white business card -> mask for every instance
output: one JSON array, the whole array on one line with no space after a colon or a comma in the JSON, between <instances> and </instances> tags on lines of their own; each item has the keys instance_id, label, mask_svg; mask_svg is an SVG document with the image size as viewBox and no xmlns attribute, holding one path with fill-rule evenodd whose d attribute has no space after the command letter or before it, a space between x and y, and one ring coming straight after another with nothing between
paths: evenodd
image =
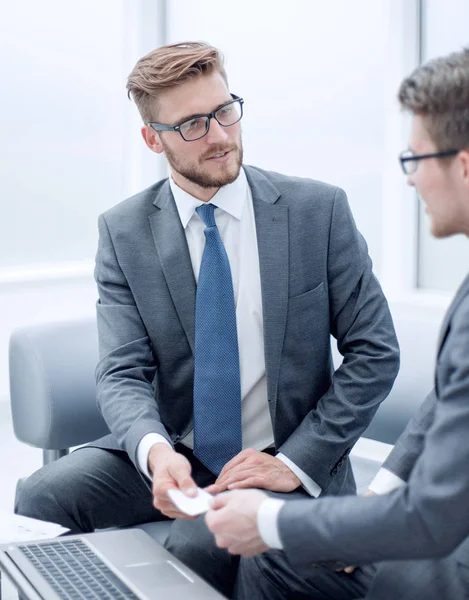
<instances>
[{"instance_id":1,"label":"white business card","mask_svg":"<svg viewBox=\"0 0 469 600\"><path fill-rule=\"evenodd\" d=\"M187 497L184 493L177 489L169 489L168 494L171 500L180 511L191 516L195 516L206 512L210 509L209 500L213 498L213 496L207 492L200 488L197 488L197 496L193 497Z\"/></svg>"}]
</instances>

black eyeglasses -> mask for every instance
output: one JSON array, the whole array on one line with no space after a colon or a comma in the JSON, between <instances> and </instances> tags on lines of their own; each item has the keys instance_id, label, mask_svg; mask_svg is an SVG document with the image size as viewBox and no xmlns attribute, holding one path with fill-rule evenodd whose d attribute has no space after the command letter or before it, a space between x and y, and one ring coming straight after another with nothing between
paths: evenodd
<instances>
[{"instance_id":1,"label":"black eyeglasses","mask_svg":"<svg viewBox=\"0 0 469 600\"><path fill-rule=\"evenodd\" d=\"M223 104L209 114L204 114L194 115L190 118L176 125L172 126L154 122L147 123L147 125L152 127L155 131L178 131L182 138L188 142L197 140L203 137L208 133L210 126L210 121L213 117L222 127L228 127L240 121L243 115L243 109L244 99L232 94L231 95L233 99Z\"/></svg>"},{"instance_id":2,"label":"black eyeglasses","mask_svg":"<svg viewBox=\"0 0 469 600\"><path fill-rule=\"evenodd\" d=\"M442 158L454 156L458 154L460 150L453 149L455 150L449 150L426 154L414 154L412 151L408 150L403 151L399 156L399 160L404 174L408 175L415 172L418 167L418 161L425 159L434 158Z\"/></svg>"}]
</instances>

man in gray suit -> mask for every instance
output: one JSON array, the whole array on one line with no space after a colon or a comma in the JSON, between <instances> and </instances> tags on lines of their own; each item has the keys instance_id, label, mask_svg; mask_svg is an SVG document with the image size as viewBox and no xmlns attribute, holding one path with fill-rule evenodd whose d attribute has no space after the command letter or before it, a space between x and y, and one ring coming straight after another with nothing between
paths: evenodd
<instances>
[{"instance_id":1,"label":"man in gray suit","mask_svg":"<svg viewBox=\"0 0 469 600\"><path fill-rule=\"evenodd\" d=\"M371 486L369 497L326 498L313 502L305 500L285 502L266 498L260 490L218 496L206 518L220 545L234 553L252 557L271 547L279 549L241 561L237 597L250 599L305 598L353 598L364 596L369 600L458 600L469 597L469 283L468 276L458 291L444 319L439 339L434 388L399 439ZM419 68L400 85L399 97L402 107L413 115L409 149L399 157L404 172L425 203L434 237L442 238L459 233L469 236L469 48L459 53L435 60ZM337 573L329 567L330 589L328 594L319 593L316 584L318 573L328 570L311 568L323 561L340 561L345 565L363 565ZM344 593L348 576L349 594Z\"/></svg>"},{"instance_id":2,"label":"man in gray suit","mask_svg":"<svg viewBox=\"0 0 469 600\"><path fill-rule=\"evenodd\" d=\"M197 484L213 492L253 486L298 497L347 494L356 491L348 454L392 386L398 367L398 348L387 303L373 273L365 242L356 228L344 192L335 186L242 166L241 122L244 100L230 93L219 51L201 42L161 47L140 60L129 77L128 89L143 118L142 136L151 151L166 154L172 175L106 212L99 220L99 244L95 272L99 293L97 308L100 350L97 378L98 402L112 434L48 466L30 478L22 490L17 508L20 513L61 523L75 531L89 531L99 527L130 524L163 517L175 518L166 547L224 592L230 595L238 560L216 547L202 517L191 521L172 504L167 492L172 487L193 495ZM334 374L330 344L331 332L345 361Z\"/></svg>"}]
</instances>

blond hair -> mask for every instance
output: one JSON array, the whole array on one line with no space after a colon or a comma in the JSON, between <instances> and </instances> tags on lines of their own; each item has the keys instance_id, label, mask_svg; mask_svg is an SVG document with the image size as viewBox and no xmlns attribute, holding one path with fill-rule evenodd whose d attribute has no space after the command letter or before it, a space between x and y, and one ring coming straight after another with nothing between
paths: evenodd
<instances>
[{"instance_id":1,"label":"blond hair","mask_svg":"<svg viewBox=\"0 0 469 600\"><path fill-rule=\"evenodd\" d=\"M158 96L166 89L180 85L190 79L199 76L219 72L227 82L227 77L224 68L224 59L219 50L204 42L185 42L163 46L154 50L139 60L128 77L127 84L128 96L133 99L145 123L156 120L156 112Z\"/></svg>"},{"instance_id":2,"label":"blond hair","mask_svg":"<svg viewBox=\"0 0 469 600\"><path fill-rule=\"evenodd\" d=\"M460 150L469 148L469 47L459 52L453 53L444 57L434 59L419 67L408 77L401 84L398 95L401 106L412 113L424 117L427 131L439 150L455 149Z\"/></svg>"}]
</instances>

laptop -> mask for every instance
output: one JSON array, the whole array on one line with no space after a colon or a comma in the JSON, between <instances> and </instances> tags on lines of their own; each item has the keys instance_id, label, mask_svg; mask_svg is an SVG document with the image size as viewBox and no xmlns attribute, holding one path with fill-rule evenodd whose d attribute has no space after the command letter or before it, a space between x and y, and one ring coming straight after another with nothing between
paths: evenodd
<instances>
[{"instance_id":1,"label":"laptop","mask_svg":"<svg viewBox=\"0 0 469 600\"><path fill-rule=\"evenodd\" d=\"M224 597L140 529L123 529L62 537L42 541L13 544L3 548L0 554L0 568L12 581L26 600L101 600L105 599L128 600L220 600Z\"/></svg>"}]
</instances>

